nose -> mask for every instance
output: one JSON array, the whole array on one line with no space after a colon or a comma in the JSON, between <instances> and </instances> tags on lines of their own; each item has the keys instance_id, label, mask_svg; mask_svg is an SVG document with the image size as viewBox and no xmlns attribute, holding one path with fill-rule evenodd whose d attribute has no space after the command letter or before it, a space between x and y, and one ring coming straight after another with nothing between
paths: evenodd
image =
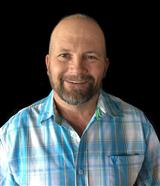
<instances>
[{"instance_id":1,"label":"nose","mask_svg":"<svg viewBox=\"0 0 160 186\"><path fill-rule=\"evenodd\" d=\"M84 62L83 58L80 56L74 56L72 59L71 63L70 64L69 68L71 72L77 74L89 72L88 71L86 64Z\"/></svg>"}]
</instances>

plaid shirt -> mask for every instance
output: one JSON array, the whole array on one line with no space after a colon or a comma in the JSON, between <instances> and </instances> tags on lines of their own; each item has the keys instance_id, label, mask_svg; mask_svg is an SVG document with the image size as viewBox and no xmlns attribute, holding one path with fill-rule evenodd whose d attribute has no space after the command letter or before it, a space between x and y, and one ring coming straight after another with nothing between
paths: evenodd
<instances>
[{"instance_id":1,"label":"plaid shirt","mask_svg":"<svg viewBox=\"0 0 160 186\"><path fill-rule=\"evenodd\" d=\"M143 186L160 186L160 144L152 126L142 112L138 109L113 96L102 91L101 92L95 113L88 124L80 138L75 131L64 119L60 120L56 119L55 110L53 100L53 90L48 97L30 106L23 109L11 118L0 130L0 185L5 186L94 186L130 186L134 185Z\"/></svg>"}]
</instances>

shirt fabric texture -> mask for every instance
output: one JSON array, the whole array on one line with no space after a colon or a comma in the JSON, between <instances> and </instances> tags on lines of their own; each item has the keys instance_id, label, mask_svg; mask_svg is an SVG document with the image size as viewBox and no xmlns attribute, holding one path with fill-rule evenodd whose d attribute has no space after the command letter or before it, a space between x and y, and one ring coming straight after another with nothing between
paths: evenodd
<instances>
[{"instance_id":1,"label":"shirt fabric texture","mask_svg":"<svg viewBox=\"0 0 160 186\"><path fill-rule=\"evenodd\" d=\"M53 91L45 98L23 109L8 120L0 130L0 185L3 186L130 186L134 185L143 186L160 186L160 144L157 136L152 126L142 111L118 98L107 93L101 90L97 106L95 112L80 138L73 128L62 118L58 117L53 99L54 93Z\"/></svg>"}]
</instances>

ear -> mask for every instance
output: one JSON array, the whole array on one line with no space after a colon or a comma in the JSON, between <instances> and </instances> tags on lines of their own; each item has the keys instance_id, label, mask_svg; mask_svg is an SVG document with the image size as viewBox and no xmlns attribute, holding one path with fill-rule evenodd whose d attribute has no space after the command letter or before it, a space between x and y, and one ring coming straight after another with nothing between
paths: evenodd
<instances>
[{"instance_id":1,"label":"ear","mask_svg":"<svg viewBox=\"0 0 160 186\"><path fill-rule=\"evenodd\" d=\"M105 78L110 62L108 57L107 59L106 57L105 61L105 65L104 69L103 78Z\"/></svg>"},{"instance_id":2,"label":"ear","mask_svg":"<svg viewBox=\"0 0 160 186\"><path fill-rule=\"evenodd\" d=\"M45 61L47 72L48 76L49 74L49 64L50 66L49 61L49 55L48 53L45 57Z\"/></svg>"}]
</instances>

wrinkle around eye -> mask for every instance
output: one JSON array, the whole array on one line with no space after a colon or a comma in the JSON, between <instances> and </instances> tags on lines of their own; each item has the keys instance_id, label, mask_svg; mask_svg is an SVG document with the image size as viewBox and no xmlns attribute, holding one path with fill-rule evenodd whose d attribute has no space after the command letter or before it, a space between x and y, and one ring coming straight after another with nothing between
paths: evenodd
<instances>
[{"instance_id":1,"label":"wrinkle around eye","mask_svg":"<svg viewBox=\"0 0 160 186\"><path fill-rule=\"evenodd\" d=\"M95 56L87 56L87 59L93 60L97 60L98 58Z\"/></svg>"},{"instance_id":2,"label":"wrinkle around eye","mask_svg":"<svg viewBox=\"0 0 160 186\"><path fill-rule=\"evenodd\" d=\"M57 56L58 60L63 61L67 61L71 59L71 55L67 53L63 53L61 54L60 54Z\"/></svg>"},{"instance_id":3,"label":"wrinkle around eye","mask_svg":"<svg viewBox=\"0 0 160 186\"><path fill-rule=\"evenodd\" d=\"M99 61L99 58L96 56L92 55L88 55L84 57L84 61L85 60L89 62L94 62Z\"/></svg>"}]
</instances>

